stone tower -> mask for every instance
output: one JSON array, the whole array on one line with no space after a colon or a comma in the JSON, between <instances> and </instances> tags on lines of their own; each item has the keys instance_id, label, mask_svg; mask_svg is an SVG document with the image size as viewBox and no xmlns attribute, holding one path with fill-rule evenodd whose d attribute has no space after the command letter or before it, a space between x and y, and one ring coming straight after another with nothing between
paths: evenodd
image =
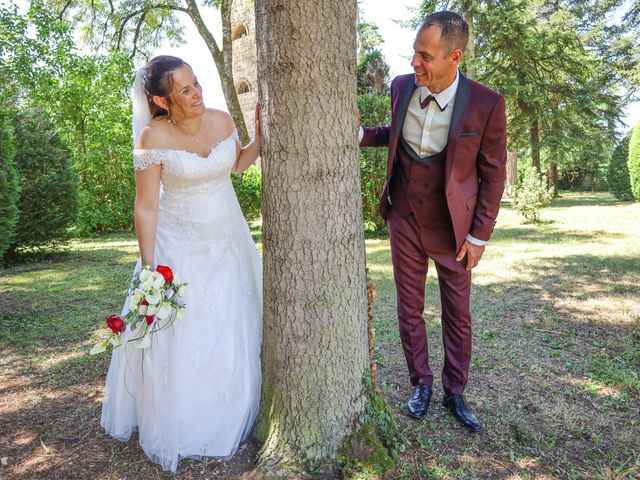
<instances>
[{"instance_id":1,"label":"stone tower","mask_svg":"<svg viewBox=\"0 0 640 480\"><path fill-rule=\"evenodd\" d=\"M254 127L255 107L258 100L257 91L257 82L255 21L254 0L233 0L230 17L232 36L233 74L236 90L249 134L252 139L254 135Z\"/></svg>"}]
</instances>

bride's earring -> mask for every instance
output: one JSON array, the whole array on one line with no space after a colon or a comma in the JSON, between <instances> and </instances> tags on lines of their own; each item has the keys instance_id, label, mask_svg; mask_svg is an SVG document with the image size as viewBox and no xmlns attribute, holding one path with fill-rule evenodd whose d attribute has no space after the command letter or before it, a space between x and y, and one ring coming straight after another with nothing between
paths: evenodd
<instances>
[{"instance_id":1,"label":"bride's earring","mask_svg":"<svg viewBox=\"0 0 640 480\"><path fill-rule=\"evenodd\" d=\"M171 111L167 109L168 123L173 124L175 124L175 122L172 116Z\"/></svg>"}]
</instances>

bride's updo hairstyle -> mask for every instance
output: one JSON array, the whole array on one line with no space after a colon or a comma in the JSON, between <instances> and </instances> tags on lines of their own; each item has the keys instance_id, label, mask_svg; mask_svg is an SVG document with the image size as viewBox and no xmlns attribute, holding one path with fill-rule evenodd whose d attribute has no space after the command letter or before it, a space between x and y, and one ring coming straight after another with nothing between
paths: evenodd
<instances>
[{"instance_id":1,"label":"bride's updo hairstyle","mask_svg":"<svg viewBox=\"0 0 640 480\"><path fill-rule=\"evenodd\" d=\"M170 105L172 102L170 96L173 86L173 72L178 68L184 65L191 67L185 61L175 56L162 55L154 57L150 60L145 69L144 82L150 112L153 118L171 115L168 111L157 105L153 100L153 96L157 96L164 97Z\"/></svg>"}]
</instances>

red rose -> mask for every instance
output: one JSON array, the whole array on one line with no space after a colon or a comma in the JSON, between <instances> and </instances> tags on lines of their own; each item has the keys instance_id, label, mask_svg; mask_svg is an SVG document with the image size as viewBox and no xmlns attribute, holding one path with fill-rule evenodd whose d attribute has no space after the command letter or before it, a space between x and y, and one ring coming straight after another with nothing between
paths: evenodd
<instances>
[{"instance_id":1,"label":"red rose","mask_svg":"<svg viewBox=\"0 0 640 480\"><path fill-rule=\"evenodd\" d=\"M106 322L109 329L115 334L119 334L125 330L125 325L123 321L120 316L116 315L112 315L106 318Z\"/></svg>"},{"instance_id":2,"label":"red rose","mask_svg":"<svg viewBox=\"0 0 640 480\"><path fill-rule=\"evenodd\" d=\"M146 298L143 298L142 302L141 300L141 305L148 305L148 300L147 302Z\"/></svg>"},{"instance_id":3,"label":"red rose","mask_svg":"<svg viewBox=\"0 0 640 480\"><path fill-rule=\"evenodd\" d=\"M153 322L155 316L153 315L150 315L146 316L146 321L147 325L151 325Z\"/></svg>"},{"instance_id":4,"label":"red rose","mask_svg":"<svg viewBox=\"0 0 640 480\"><path fill-rule=\"evenodd\" d=\"M156 271L162 275L164 277L165 281L170 283L173 282L174 276L174 275L170 267L161 265L156 266Z\"/></svg>"}]
</instances>

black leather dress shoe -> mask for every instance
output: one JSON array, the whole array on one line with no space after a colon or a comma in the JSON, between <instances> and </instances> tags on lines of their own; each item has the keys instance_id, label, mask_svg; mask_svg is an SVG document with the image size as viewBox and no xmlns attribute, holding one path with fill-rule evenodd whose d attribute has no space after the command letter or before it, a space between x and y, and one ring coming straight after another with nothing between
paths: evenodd
<instances>
[{"instance_id":1,"label":"black leather dress shoe","mask_svg":"<svg viewBox=\"0 0 640 480\"><path fill-rule=\"evenodd\" d=\"M483 427L474 414L469 411L466 406L462 395L451 395L453 396L443 398L443 406L449 410L461 425L472 432L476 433L482 431Z\"/></svg>"},{"instance_id":2,"label":"black leather dress shoe","mask_svg":"<svg viewBox=\"0 0 640 480\"><path fill-rule=\"evenodd\" d=\"M415 387L414 394L407 404L407 412L409 416L415 419L420 419L424 417L427 412L430 402L432 394L432 390L431 386L425 385L420 385Z\"/></svg>"}]
</instances>

